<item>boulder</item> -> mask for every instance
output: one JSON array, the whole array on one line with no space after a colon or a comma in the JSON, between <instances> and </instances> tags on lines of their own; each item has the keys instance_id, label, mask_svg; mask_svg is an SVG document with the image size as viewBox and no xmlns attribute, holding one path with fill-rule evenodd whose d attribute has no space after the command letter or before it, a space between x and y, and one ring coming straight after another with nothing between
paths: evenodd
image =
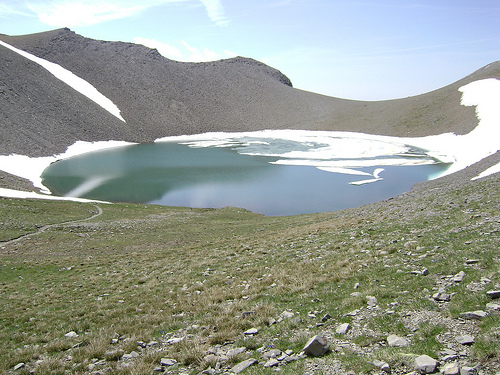
<instances>
[{"instance_id":1,"label":"boulder","mask_svg":"<svg viewBox=\"0 0 500 375\"><path fill-rule=\"evenodd\" d=\"M348 323L344 323L337 327L336 332L338 334L345 334L349 331L350 327L350 324Z\"/></svg>"},{"instance_id":2,"label":"boulder","mask_svg":"<svg viewBox=\"0 0 500 375\"><path fill-rule=\"evenodd\" d=\"M450 363L447 363L443 368L443 374L446 375L460 375L460 372L458 363L454 362Z\"/></svg>"},{"instance_id":3,"label":"boulder","mask_svg":"<svg viewBox=\"0 0 500 375\"><path fill-rule=\"evenodd\" d=\"M490 290L492 291L488 291L487 294L490 298L495 299L500 298L500 290Z\"/></svg>"},{"instance_id":4,"label":"boulder","mask_svg":"<svg viewBox=\"0 0 500 375\"><path fill-rule=\"evenodd\" d=\"M231 349L227 351L227 357L233 357L240 354L245 352L246 351L246 347L241 347L239 348Z\"/></svg>"},{"instance_id":5,"label":"boulder","mask_svg":"<svg viewBox=\"0 0 500 375\"><path fill-rule=\"evenodd\" d=\"M388 345L391 347L405 347L409 346L409 343L407 339L396 335L389 335L387 338Z\"/></svg>"},{"instance_id":6,"label":"boulder","mask_svg":"<svg viewBox=\"0 0 500 375\"><path fill-rule=\"evenodd\" d=\"M236 374L237 374L241 373L249 367L259 362L257 360L253 358L250 358L246 360L242 362L241 362L235 366L229 371Z\"/></svg>"},{"instance_id":7,"label":"boulder","mask_svg":"<svg viewBox=\"0 0 500 375\"><path fill-rule=\"evenodd\" d=\"M456 274L453 278L453 281L456 282L462 282L464 278L466 275L464 271L460 271L460 272Z\"/></svg>"},{"instance_id":8,"label":"boulder","mask_svg":"<svg viewBox=\"0 0 500 375\"><path fill-rule=\"evenodd\" d=\"M324 336L318 335L316 335L308 340L303 350L306 355L308 355L316 357L324 355L329 349L329 344Z\"/></svg>"},{"instance_id":9,"label":"boulder","mask_svg":"<svg viewBox=\"0 0 500 375\"><path fill-rule=\"evenodd\" d=\"M474 343L474 337L473 337L470 335L462 335L457 337L456 338L457 342L463 345L470 345Z\"/></svg>"},{"instance_id":10,"label":"boulder","mask_svg":"<svg viewBox=\"0 0 500 375\"><path fill-rule=\"evenodd\" d=\"M428 374L432 373L436 370L437 366L437 361L427 355L422 355L415 358L415 364L417 371L418 371L422 374Z\"/></svg>"},{"instance_id":11,"label":"boulder","mask_svg":"<svg viewBox=\"0 0 500 375\"><path fill-rule=\"evenodd\" d=\"M162 358L161 361L160 360L162 366L172 366L176 364L178 362L174 359L166 358Z\"/></svg>"},{"instance_id":12,"label":"boulder","mask_svg":"<svg viewBox=\"0 0 500 375\"><path fill-rule=\"evenodd\" d=\"M461 317L465 319L469 319L480 320L486 317L488 314L487 312L480 310L476 310L478 311L465 312L460 314L460 318Z\"/></svg>"},{"instance_id":13,"label":"boulder","mask_svg":"<svg viewBox=\"0 0 500 375\"><path fill-rule=\"evenodd\" d=\"M389 364L386 362L378 360L376 360L372 363L377 367L378 367L383 371L387 373L390 373L391 371Z\"/></svg>"}]
</instances>

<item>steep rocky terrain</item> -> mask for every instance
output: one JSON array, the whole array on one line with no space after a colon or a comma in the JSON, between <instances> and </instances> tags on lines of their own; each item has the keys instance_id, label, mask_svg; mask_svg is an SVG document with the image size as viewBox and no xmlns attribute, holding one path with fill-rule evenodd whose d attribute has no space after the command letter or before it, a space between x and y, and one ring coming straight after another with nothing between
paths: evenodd
<instances>
[{"instance_id":1,"label":"steep rocky terrain","mask_svg":"<svg viewBox=\"0 0 500 375\"><path fill-rule=\"evenodd\" d=\"M62 151L76 140L106 140L110 139L146 142L165 136L216 131L244 131L266 129L346 130L397 136L437 134L452 131L463 134L473 129L477 122L473 108L461 106L459 87L471 81L488 77L500 77L500 63L494 63L455 83L430 93L404 99L376 102L364 102L334 98L294 89L289 79L280 72L255 60L241 57L205 63L185 63L173 61L163 57L155 50L131 43L98 41L80 36L66 28L53 31L23 36L0 35L0 40L39 57L58 64L89 82L118 106L125 120L125 124L76 91L54 77L43 68L0 45L0 124L0 154L19 153L34 156L47 155Z\"/></svg>"}]
</instances>

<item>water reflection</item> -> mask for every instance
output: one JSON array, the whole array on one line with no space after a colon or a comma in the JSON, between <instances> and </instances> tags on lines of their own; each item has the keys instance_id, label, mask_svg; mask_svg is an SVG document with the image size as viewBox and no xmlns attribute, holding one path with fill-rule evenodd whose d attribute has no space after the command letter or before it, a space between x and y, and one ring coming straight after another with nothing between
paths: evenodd
<instances>
[{"instance_id":1,"label":"water reflection","mask_svg":"<svg viewBox=\"0 0 500 375\"><path fill-rule=\"evenodd\" d=\"M201 207L221 207L228 206L241 207L268 215L287 215L329 211L358 206L388 198L409 190L414 183L422 181L443 170L447 166L440 164L413 166L385 166L380 173L383 179L375 183L359 186L350 185L354 176L343 173L332 173L310 166L275 164L279 156L241 155L232 147L206 147L198 148L169 142L159 143L134 145L79 155L54 163L42 173L43 184L55 194L118 202L152 203L166 205ZM374 167L364 169L359 167L359 172L372 176Z\"/></svg>"}]
</instances>

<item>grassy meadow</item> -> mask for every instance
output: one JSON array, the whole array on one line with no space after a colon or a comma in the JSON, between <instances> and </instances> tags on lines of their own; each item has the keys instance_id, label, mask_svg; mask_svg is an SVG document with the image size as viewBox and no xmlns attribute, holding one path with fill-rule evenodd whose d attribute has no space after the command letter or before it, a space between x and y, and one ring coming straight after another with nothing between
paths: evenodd
<instances>
[{"instance_id":1,"label":"grassy meadow","mask_svg":"<svg viewBox=\"0 0 500 375\"><path fill-rule=\"evenodd\" d=\"M328 368L338 366L355 374L381 372L372 364L375 359L386 361L393 369L410 372L413 355L427 354L436 359L446 346L447 333L465 311L485 310L490 300L485 291L500 288L499 230L500 218L498 179L494 176L455 187L440 186L431 191L408 193L386 201L351 210L287 217L267 217L238 208L198 209L129 204L84 203L0 198L0 373L81 374L99 370L112 374L149 374L159 367L161 358L174 358L178 363L166 373L197 373L216 364L207 359L208 349L228 345L252 349L223 363L228 368L249 356L260 357L255 349L265 346L299 353L310 336L326 332L332 339L332 350L325 357L301 359L282 367L282 373L294 374L306 372L329 373ZM482 321L463 321L475 333L475 342L466 356L470 363L493 371L500 361L500 314L494 311ZM440 304L431 298L446 277L465 271L465 280L447 287L451 300ZM387 334L411 335L411 345L399 349L384 344ZM337 326L347 321L354 327L345 338L334 333ZM274 369L252 366L245 374L274 373ZM367 310L366 296L376 296L379 309ZM141 356L125 362L121 355L135 351ZM258 328L258 334L250 336L243 333L250 328ZM284 311L293 313L293 319L281 319ZM360 324L351 313L365 314ZM349 340L349 347L339 344Z\"/></svg>"}]
</instances>

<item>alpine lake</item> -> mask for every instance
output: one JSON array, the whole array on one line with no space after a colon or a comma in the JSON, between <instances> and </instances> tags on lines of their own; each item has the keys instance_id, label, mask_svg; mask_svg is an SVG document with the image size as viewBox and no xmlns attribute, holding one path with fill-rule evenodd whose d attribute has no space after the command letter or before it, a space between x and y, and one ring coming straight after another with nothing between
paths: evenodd
<instances>
[{"instance_id":1,"label":"alpine lake","mask_svg":"<svg viewBox=\"0 0 500 375\"><path fill-rule=\"evenodd\" d=\"M430 179L443 173L450 166L433 159L420 150L410 150L405 154L391 155L392 159L410 160L409 164L396 162L392 165L386 162L387 157L361 155L357 160L369 161L369 163L360 163L354 172L348 169L346 173L338 173L319 168L312 163L301 163L310 165L296 165L279 162L292 152L302 152L310 158L310 152L323 149L325 144L279 139L251 139L247 137L220 144L206 144L202 146L195 142L160 142L130 145L85 153L55 162L45 169L41 177L43 183L53 195L78 197L113 202L127 202L179 206L214 208L229 206L242 208L269 216L280 216L333 211L355 207L387 199L409 191L414 184ZM365 183L355 183L361 179L359 175L372 177ZM328 159L341 163L342 159L336 155ZM423 162L410 164L413 160L423 160Z\"/></svg>"}]
</instances>

